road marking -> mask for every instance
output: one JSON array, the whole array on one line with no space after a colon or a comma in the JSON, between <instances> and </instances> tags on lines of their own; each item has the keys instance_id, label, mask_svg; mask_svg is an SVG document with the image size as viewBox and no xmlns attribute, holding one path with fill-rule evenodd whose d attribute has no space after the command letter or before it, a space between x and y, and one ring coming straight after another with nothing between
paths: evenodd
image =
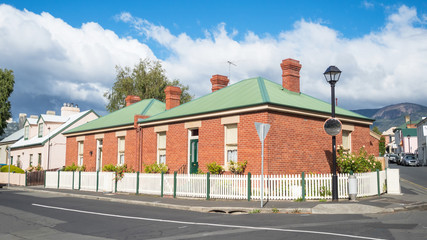
<instances>
[{"instance_id":1,"label":"road marking","mask_svg":"<svg viewBox=\"0 0 427 240\"><path fill-rule=\"evenodd\" d=\"M299 230L287 229L264 227L258 227L235 225L230 225L210 223L206 223L192 222L172 220L162 219L149 218L129 216L112 214L103 213L73 209L52 206L44 205L33 203L33 206L46 208L59 210L73 212L88 214L103 216L114 217L119 218L140 220L158 222L172 223L179 224L195 225L208 226L228 228L236 228L257 230L274 231L286 232L305 233L327 235L351 238L361 239L378 240L384 240L384 239L360 236L344 234L335 233L304 230Z\"/></svg>"},{"instance_id":2,"label":"road marking","mask_svg":"<svg viewBox=\"0 0 427 240\"><path fill-rule=\"evenodd\" d=\"M427 190L427 188L423 186L408 180L403 178L400 179L402 180L409 183L419 187L423 189L423 190Z\"/></svg>"}]
</instances>

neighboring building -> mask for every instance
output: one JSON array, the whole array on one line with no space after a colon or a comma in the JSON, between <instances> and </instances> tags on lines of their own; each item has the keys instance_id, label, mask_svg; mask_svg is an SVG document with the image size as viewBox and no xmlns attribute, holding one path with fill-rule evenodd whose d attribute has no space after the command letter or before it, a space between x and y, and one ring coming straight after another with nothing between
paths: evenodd
<instances>
[{"instance_id":1,"label":"neighboring building","mask_svg":"<svg viewBox=\"0 0 427 240\"><path fill-rule=\"evenodd\" d=\"M135 170L139 171L143 168L140 157L141 133L140 129L134 124L138 119L142 119L159 113L165 111L165 104L155 99L146 99L141 101L138 96L128 96L126 99L126 107L88 123L72 129L63 134L67 137L66 162L67 166L74 163L80 166L84 165L88 171L102 171L102 167L109 164L118 165L126 164Z\"/></svg>"},{"instance_id":2,"label":"neighboring building","mask_svg":"<svg viewBox=\"0 0 427 240\"><path fill-rule=\"evenodd\" d=\"M394 131L396 128L397 127L392 127L382 133L382 137L383 135L385 138L386 153L395 153L397 148L397 146L395 142L395 135Z\"/></svg>"},{"instance_id":3,"label":"neighboring building","mask_svg":"<svg viewBox=\"0 0 427 240\"><path fill-rule=\"evenodd\" d=\"M426 146L427 138L427 118L424 118L416 125L417 129L418 151L418 159L423 162L423 165L427 165L427 144Z\"/></svg>"},{"instance_id":4,"label":"neighboring building","mask_svg":"<svg viewBox=\"0 0 427 240\"><path fill-rule=\"evenodd\" d=\"M22 138L11 146L11 156L14 160L14 164L24 169L28 168L30 166L35 166L39 165L44 169L54 169L63 167L65 164L65 158L66 138L62 134L63 132L98 118L98 115L92 110L81 112L79 108L71 104L65 104L61 109L61 115L59 116L52 111L48 111L47 114L42 114L36 119L31 117L25 120L23 131L24 133Z\"/></svg>"},{"instance_id":5,"label":"neighboring building","mask_svg":"<svg viewBox=\"0 0 427 240\"><path fill-rule=\"evenodd\" d=\"M175 88L168 92L170 98L166 98L166 111L140 121L138 125L142 128L142 160L142 164L165 163L171 171L183 170L189 173L195 173L199 169L206 173L208 163L215 162L226 167L230 161L248 162L246 172L261 174L261 144L254 123L258 122L270 124L270 129L265 140L264 161L264 174L283 174L307 172L320 173L330 173L332 165L331 138L323 129L324 122L331 116L331 105L300 92L300 62L292 59L282 60L281 67L283 72L281 85L260 77L243 80L227 87L229 80L226 76L214 75L211 79L213 93L179 106L180 89ZM337 144L351 151L357 152L363 145L370 154L379 155L379 136L371 133L370 128L374 120L350 111L337 107L336 114L343 124L343 130L337 137Z\"/></svg>"},{"instance_id":6,"label":"neighboring building","mask_svg":"<svg viewBox=\"0 0 427 240\"><path fill-rule=\"evenodd\" d=\"M23 135L23 125L26 119L27 114L21 113L19 115L19 121L15 122L11 119L7 121L7 126L5 130L4 128L5 133L1 136L0 137L0 166L3 165L7 164L8 161L7 148L20 139Z\"/></svg>"},{"instance_id":7,"label":"neighboring building","mask_svg":"<svg viewBox=\"0 0 427 240\"><path fill-rule=\"evenodd\" d=\"M407 116L406 118L406 123L396 128L395 128L394 132L395 136L395 142L397 146L396 151L396 153L400 154L401 153L415 153L418 147L417 134L417 129L415 128L415 124L410 123Z\"/></svg>"},{"instance_id":8,"label":"neighboring building","mask_svg":"<svg viewBox=\"0 0 427 240\"><path fill-rule=\"evenodd\" d=\"M0 141L0 166L8 164L8 159L9 155L7 151L8 146L9 147L19 140L24 136L24 129L21 129L19 130ZM12 166L13 164L13 157L11 160Z\"/></svg>"}]
</instances>

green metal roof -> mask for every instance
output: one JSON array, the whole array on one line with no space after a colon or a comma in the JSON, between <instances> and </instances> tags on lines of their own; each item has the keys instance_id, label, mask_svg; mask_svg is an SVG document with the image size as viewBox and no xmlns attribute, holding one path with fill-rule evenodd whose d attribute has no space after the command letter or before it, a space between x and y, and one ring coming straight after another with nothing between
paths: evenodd
<instances>
[{"instance_id":1,"label":"green metal roof","mask_svg":"<svg viewBox=\"0 0 427 240\"><path fill-rule=\"evenodd\" d=\"M301 93L296 93L283 88L281 85L266 79L260 77L256 78L252 78L240 81L234 84L194 100L148 118L140 121L141 123L174 118L227 110L266 104L272 104L287 107L326 113L331 113L331 105L325 102ZM337 115L373 121L374 120L353 112L337 107L336 112Z\"/></svg>"},{"instance_id":2,"label":"green metal roof","mask_svg":"<svg viewBox=\"0 0 427 240\"><path fill-rule=\"evenodd\" d=\"M104 116L72 129L63 134L68 134L89 131L129 125L133 125L134 121L134 115L140 115L151 116L159 113L165 111L165 103L162 102L155 99L145 99L129 106L123 108Z\"/></svg>"},{"instance_id":3,"label":"green metal roof","mask_svg":"<svg viewBox=\"0 0 427 240\"><path fill-rule=\"evenodd\" d=\"M416 138L417 134L417 129L415 128L404 128L406 129L401 129L402 133L403 138L404 137L409 136L413 137L415 136Z\"/></svg>"}]
</instances>

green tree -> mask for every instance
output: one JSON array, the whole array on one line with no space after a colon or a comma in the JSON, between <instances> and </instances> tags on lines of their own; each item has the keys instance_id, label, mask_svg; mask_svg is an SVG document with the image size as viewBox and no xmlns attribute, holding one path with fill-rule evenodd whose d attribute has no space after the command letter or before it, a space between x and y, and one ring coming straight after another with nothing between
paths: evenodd
<instances>
[{"instance_id":1,"label":"green tree","mask_svg":"<svg viewBox=\"0 0 427 240\"><path fill-rule=\"evenodd\" d=\"M382 133L376 125L375 127L373 127L372 131L380 135L382 135Z\"/></svg>"},{"instance_id":2,"label":"green tree","mask_svg":"<svg viewBox=\"0 0 427 240\"><path fill-rule=\"evenodd\" d=\"M151 61L148 59L140 60L138 64L135 65L133 69L127 67L123 68L119 66L116 66L116 82L115 82L111 92L107 92L103 95L108 99L109 102L106 107L109 112L115 111L125 106L125 98L129 95L134 95L138 96L142 99L154 98L161 101L165 102L165 96L164 89L168 86L175 86L180 87L182 91L181 98L181 104L192 100L193 96L188 93L189 87L182 84L177 80L169 81L165 75L165 71L162 67L160 61Z\"/></svg>"},{"instance_id":3,"label":"green tree","mask_svg":"<svg viewBox=\"0 0 427 240\"><path fill-rule=\"evenodd\" d=\"M379 150L380 156L384 156L386 148L385 147L385 137L383 136L381 136L379 143Z\"/></svg>"},{"instance_id":4,"label":"green tree","mask_svg":"<svg viewBox=\"0 0 427 240\"><path fill-rule=\"evenodd\" d=\"M11 107L10 101L8 100L10 96L13 91L14 85L14 77L13 72L12 70L4 69L0 69L0 116L1 120L0 125L0 134L1 136L4 132L4 128L6 128L7 124L7 120L12 116L10 111Z\"/></svg>"}]
</instances>

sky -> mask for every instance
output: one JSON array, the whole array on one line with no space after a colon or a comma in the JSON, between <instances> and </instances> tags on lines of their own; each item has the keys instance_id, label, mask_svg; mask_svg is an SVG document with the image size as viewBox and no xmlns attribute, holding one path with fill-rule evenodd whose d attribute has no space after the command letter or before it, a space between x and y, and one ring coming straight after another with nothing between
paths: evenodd
<instances>
[{"instance_id":1,"label":"sky","mask_svg":"<svg viewBox=\"0 0 427 240\"><path fill-rule=\"evenodd\" d=\"M335 88L339 106L348 109L372 109L405 102L427 105L427 1L378 1L374 0L304 1L242 1L238 0L174 1L159 0L153 1L86 1L76 0L72 1L24 0L0 1L0 68L14 70L15 86L11 98L13 119L17 119L19 114L40 115L51 109L59 114L63 103L77 103L82 111L92 109L101 115L107 114L105 107L108 101L102 95L111 89L115 81L116 66L132 67L142 59L160 61L169 80L177 79L190 87L189 91L197 98L211 92L210 76L217 74L229 76L231 84L245 79L259 76L281 84L281 61L290 57L301 62L301 92L325 101L330 102L330 86L322 75L328 66L335 65L342 71L341 77Z\"/></svg>"}]
</instances>

